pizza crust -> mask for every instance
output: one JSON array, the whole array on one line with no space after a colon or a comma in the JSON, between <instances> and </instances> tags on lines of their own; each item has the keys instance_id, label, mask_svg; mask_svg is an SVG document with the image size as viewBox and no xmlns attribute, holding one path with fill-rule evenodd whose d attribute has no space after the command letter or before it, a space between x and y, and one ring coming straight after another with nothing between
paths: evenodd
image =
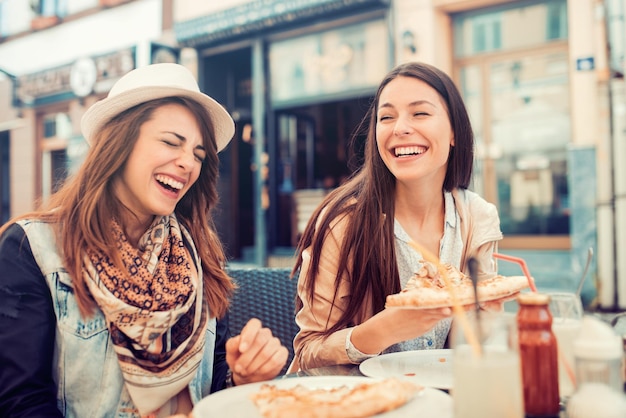
<instances>
[{"instance_id":1,"label":"pizza crust","mask_svg":"<svg viewBox=\"0 0 626 418\"><path fill-rule=\"evenodd\" d=\"M302 418L350 418L369 417L377 414L395 409L403 405L419 393L424 387L411 382L394 378L389 378L382 380L374 380L370 383L361 383L352 387L344 386L329 389L321 388L312 389L299 385L289 388L279 388L271 384L263 384L259 390L250 396L263 418L283 418L287 417Z\"/></svg>"},{"instance_id":2,"label":"pizza crust","mask_svg":"<svg viewBox=\"0 0 626 418\"><path fill-rule=\"evenodd\" d=\"M453 306L454 302L463 306L475 304L474 290L471 279L449 264L442 265L454 295L454 301L450 290L440 272L433 264L422 260L422 266L408 282L405 288L399 293L386 296L386 307L394 307L430 309ZM498 275L479 282L477 288L479 302L494 301L509 297L529 287L528 279L524 276L506 276Z\"/></svg>"}]
</instances>

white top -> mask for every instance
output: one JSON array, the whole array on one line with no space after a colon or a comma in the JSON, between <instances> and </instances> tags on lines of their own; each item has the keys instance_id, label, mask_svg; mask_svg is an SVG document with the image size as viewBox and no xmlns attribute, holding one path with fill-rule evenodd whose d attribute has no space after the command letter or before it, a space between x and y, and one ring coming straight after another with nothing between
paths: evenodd
<instances>
[{"instance_id":1,"label":"white top","mask_svg":"<svg viewBox=\"0 0 626 418\"><path fill-rule=\"evenodd\" d=\"M460 222L459 215L456 209L451 192L444 192L444 233L440 243L440 249L439 258L442 263L448 263L460 269L463 245L460 228L456 228ZM401 288L404 289L409 279L421 266L420 260L424 257L418 252L410 245L411 239L396 219L394 226L396 252ZM386 353L426 349L440 349L444 347L450 328L452 318L447 318L442 320L430 331L417 338L392 345L382 352ZM348 334L346 340L346 350L351 361L358 363L375 356L362 353L354 347L350 339L352 329Z\"/></svg>"}]
</instances>

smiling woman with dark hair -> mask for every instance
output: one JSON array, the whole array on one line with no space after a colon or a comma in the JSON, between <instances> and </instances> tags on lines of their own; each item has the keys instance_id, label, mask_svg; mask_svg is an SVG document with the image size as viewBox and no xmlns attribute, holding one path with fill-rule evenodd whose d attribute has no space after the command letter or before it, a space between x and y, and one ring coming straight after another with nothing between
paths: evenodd
<instances>
[{"instance_id":1,"label":"smiling woman with dark hair","mask_svg":"<svg viewBox=\"0 0 626 418\"><path fill-rule=\"evenodd\" d=\"M187 416L196 402L210 393L230 385L271 379L281 372L289 352L258 319L251 319L238 336L228 339L227 311L234 284L224 270L225 257L210 215L217 202L218 152L226 146L234 134L234 122L222 106L200 91L192 73L178 64L156 64L136 69L119 79L107 97L89 108L82 120L82 132L91 147L77 175L69 180L41 210L16 217L0 229L0 417L164 417L176 414Z\"/></svg>"},{"instance_id":2,"label":"smiling woman with dark hair","mask_svg":"<svg viewBox=\"0 0 626 418\"><path fill-rule=\"evenodd\" d=\"M289 371L333 364L357 363L382 352L443 348L452 322L450 308L410 310L384 309L386 296L400 291L420 266L422 257L409 243L414 242L441 260L465 271L467 259L473 255L479 262L479 278L496 275L496 263L492 256L502 235L496 207L468 189L472 173L474 141L470 120L461 96L453 81L442 71L428 64L412 62L400 65L388 73L381 83L363 124L368 128L363 165L348 182L333 191L314 213L298 245L298 259L294 271L300 270L298 289L299 310L296 317L300 330L294 341L295 358Z\"/></svg>"}]
</instances>

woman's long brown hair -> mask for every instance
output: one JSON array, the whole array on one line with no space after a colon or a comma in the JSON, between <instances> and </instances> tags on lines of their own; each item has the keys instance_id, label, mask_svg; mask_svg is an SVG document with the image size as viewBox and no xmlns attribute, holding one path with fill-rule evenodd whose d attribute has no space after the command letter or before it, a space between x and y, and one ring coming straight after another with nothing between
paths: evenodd
<instances>
[{"instance_id":1,"label":"woman's long brown hair","mask_svg":"<svg viewBox=\"0 0 626 418\"><path fill-rule=\"evenodd\" d=\"M416 78L425 82L438 92L446 106L456 145L451 148L443 189L449 192L455 188L467 188L470 184L473 161L473 135L469 118L461 96L454 83L444 72L428 64L413 62L397 66L387 74L381 83L367 113L358 130L367 129L363 163L360 169L344 184L331 192L313 214L297 246L297 261L293 271L294 275L302 265L304 249L309 248L311 255L310 267L304 279L304 285L308 292L308 302L312 304L321 251L332 222L347 216L347 226L339 257L338 269L335 281L335 296L342 277L350 282L350 301L337 322L323 333L329 335L338 330L350 326L354 316L359 312L366 297L370 297L375 314L384 308L386 296L401 291L395 251L394 224L394 206L395 178L385 165L377 149L376 138L377 108L381 92L389 82L400 76ZM302 308L302 300L298 299L296 309Z\"/></svg>"},{"instance_id":2,"label":"woman's long brown hair","mask_svg":"<svg viewBox=\"0 0 626 418\"><path fill-rule=\"evenodd\" d=\"M125 272L112 232L111 223L113 219L123 219L120 215L128 212L112 190L113 180L121 174L138 138L142 124L149 120L156 109L164 105L173 103L183 105L193 113L199 125L207 154L198 179L177 205L175 212L178 219L190 232L202 264L204 293L211 315L220 318L225 314L234 285L223 269L225 262L225 255L210 214L218 202L217 185L219 162L213 124L205 109L193 100L181 97L169 97L138 105L119 114L104 126L94 137L86 158L75 175L67 180L63 186L38 210L18 216L0 228L0 235L12 224L21 219L37 219L54 224L57 245L73 283L75 297L82 315L87 316L93 312L95 304L89 293L83 277L83 261L90 250L105 253Z\"/></svg>"}]
</instances>

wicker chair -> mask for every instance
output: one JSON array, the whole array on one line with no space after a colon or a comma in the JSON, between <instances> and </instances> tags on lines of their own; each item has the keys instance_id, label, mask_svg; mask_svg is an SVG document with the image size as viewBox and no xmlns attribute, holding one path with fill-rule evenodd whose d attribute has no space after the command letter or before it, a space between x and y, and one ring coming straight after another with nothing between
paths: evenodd
<instances>
[{"instance_id":1,"label":"wicker chair","mask_svg":"<svg viewBox=\"0 0 626 418\"><path fill-rule=\"evenodd\" d=\"M232 335L238 335L249 319L254 317L259 318L265 326L271 329L274 336L278 337L282 343L289 351L289 358L281 373L285 373L294 356L293 345L293 340L299 329L295 322L295 305L297 277L290 278L291 269L287 268L227 268L228 273L239 286L232 299L229 314L229 328Z\"/></svg>"}]
</instances>

